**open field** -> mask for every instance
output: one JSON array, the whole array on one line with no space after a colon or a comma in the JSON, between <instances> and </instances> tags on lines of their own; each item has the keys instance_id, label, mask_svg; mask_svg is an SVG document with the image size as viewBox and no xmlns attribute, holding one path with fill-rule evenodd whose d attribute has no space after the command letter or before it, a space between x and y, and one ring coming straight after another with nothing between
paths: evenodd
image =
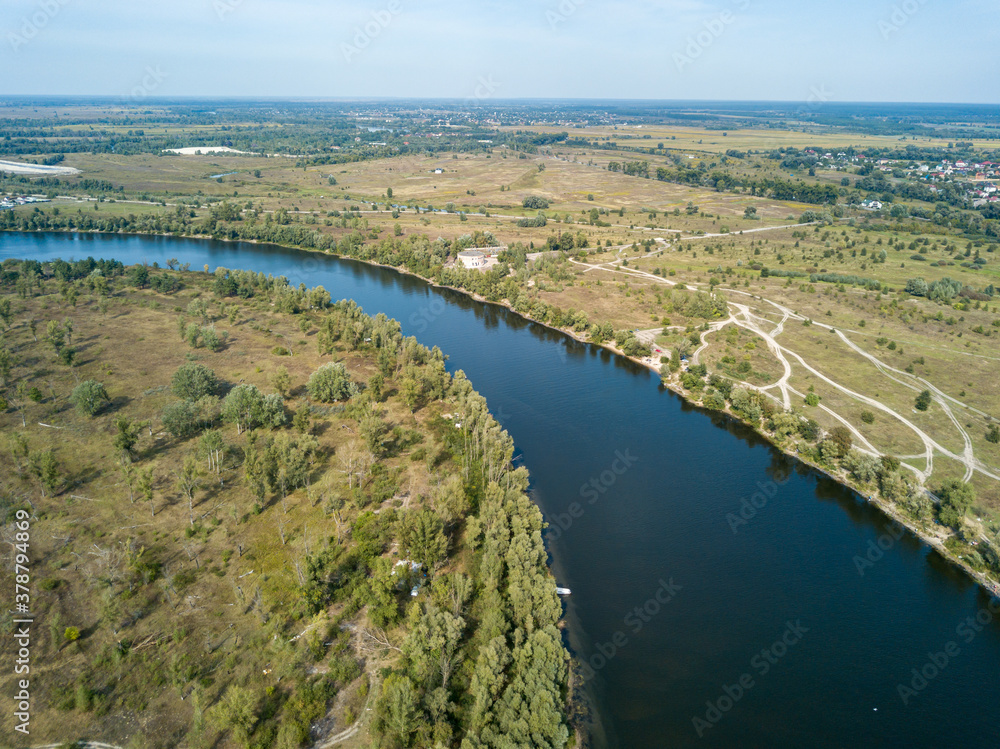
<instances>
[{"instance_id":1,"label":"open field","mask_svg":"<svg viewBox=\"0 0 1000 749\"><path fill-rule=\"evenodd\" d=\"M95 272L109 283L90 287L7 261L0 307L5 314L0 342L0 424L5 438L0 460L0 502L5 540L13 540L15 514L30 518L32 610L38 621L32 637L32 736L41 741L71 741L85 737L128 747L209 746L293 746L329 738L349 748L368 744L381 731L379 688L410 628L402 614L405 604L419 619L422 603L445 593L455 579L474 580L477 573L463 534L470 507L455 455L456 420L491 426L484 407L468 389L453 394L441 360L402 339L391 321L376 332L381 347L330 337L350 310L315 296L309 310L280 311L263 288L239 301L213 293L213 276L153 270L156 291L110 267ZM344 367L355 389L344 395L323 397L306 384L317 368L334 360ZM272 399L232 420L227 403L247 387ZM476 625L462 623L454 644L474 659ZM436 551L426 557L406 529L419 518ZM194 365L212 370L215 382L189 380L181 391L177 373ZM450 610L471 617L476 598L469 587ZM10 272L33 280L15 296ZM14 575L5 576L4 594L14 601ZM4 562L13 568L14 545L5 545ZM12 675L0 677L4 690L15 690ZM554 585L541 577L556 611ZM479 417L462 416L469 405L482 409ZM1 625L9 632L13 615L7 612ZM13 661L11 637L2 650Z\"/></svg>"},{"instance_id":2,"label":"open field","mask_svg":"<svg viewBox=\"0 0 1000 749\"><path fill-rule=\"evenodd\" d=\"M570 137L598 141L599 148L550 143L531 150L505 144L327 163L237 155L66 154L65 164L119 188L117 192L74 190L70 178L53 193L71 195L39 210L172 221L181 216L194 227L212 219L224 201L237 208L236 216L198 233L224 235L219 230L272 221L305 229L330 242L404 243L438 247L446 266L458 247L485 243L556 252L546 261L513 267L510 277L522 297L515 308L546 322L550 311L582 313L587 322L574 333L588 338L596 324L618 331L651 331L668 358L675 348L694 353L708 371L763 390L772 401L816 420L825 431L849 426L859 447L872 453L903 456L913 475L931 490L955 475L974 484L986 533L1000 525L1000 451L987 437L1000 412L997 341L1000 332L1000 304L984 290L1000 284L997 237L922 219L895 217L837 204L836 217L814 204L633 176L606 168L613 161L645 160L651 171L683 165L704 173L721 168L741 178L792 178L788 169L762 158L732 159L724 151L758 152L814 146L895 149L910 146L948 151L944 138L880 136L835 131L762 128L729 130L645 124L569 128ZM982 298L963 296L937 301L903 292L915 277L931 284L949 279ZM860 178L857 167L795 171L795 181L836 187ZM674 293L720 293L726 305L705 316ZM555 135L568 128L528 125L495 129L496 136ZM545 227L517 226L518 219L535 217L539 209L523 207L526 199L544 201ZM914 410L915 397L927 388L935 398L927 411ZM806 226L797 225L808 210L823 218ZM191 124L190 137L206 137L204 126ZM820 397L819 407L804 404L809 393ZM962 148L988 147L988 142L971 141ZM679 372L666 377L682 390ZM823 273L842 281L812 280ZM104 202L76 202L85 195ZM901 200L909 209L921 201Z\"/></svg>"}]
</instances>

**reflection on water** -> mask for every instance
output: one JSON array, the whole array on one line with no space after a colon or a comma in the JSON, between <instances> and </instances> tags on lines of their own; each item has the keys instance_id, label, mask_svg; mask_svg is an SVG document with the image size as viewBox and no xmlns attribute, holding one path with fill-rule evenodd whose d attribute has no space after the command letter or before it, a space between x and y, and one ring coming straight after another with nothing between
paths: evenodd
<instances>
[{"instance_id":1,"label":"reflection on water","mask_svg":"<svg viewBox=\"0 0 1000 749\"><path fill-rule=\"evenodd\" d=\"M555 577L574 592L566 601L567 641L582 662L599 665L587 681L606 733L599 746L632 747L923 747L1000 745L1000 625L991 620L916 699L904 706L896 688L936 650L956 637L956 626L984 609L988 600L979 588L913 537L901 534L862 575L854 559L893 530L893 524L854 493L777 451L758 435L724 415L694 408L660 385L658 376L641 366L521 318L506 310L383 268L269 246L141 237L0 234L0 257L115 257L126 262L180 260L197 269L221 265L287 276L294 284L324 285L335 298L353 297L369 313L383 312L402 322L404 332L446 352L450 370L463 369L514 438L519 456L532 473L531 494L552 525L546 532ZM809 629L764 675L751 664L784 633L790 620ZM699 738L695 722L746 673L755 681ZM680 588L667 604L648 604L670 580ZM729 522L749 502L739 524Z\"/></svg>"}]
</instances>

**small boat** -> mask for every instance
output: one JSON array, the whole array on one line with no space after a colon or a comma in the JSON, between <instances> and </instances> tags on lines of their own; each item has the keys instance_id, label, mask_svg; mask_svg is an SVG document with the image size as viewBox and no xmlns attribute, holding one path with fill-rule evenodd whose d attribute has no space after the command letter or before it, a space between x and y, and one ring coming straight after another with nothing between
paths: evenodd
<instances>
[{"instance_id":1,"label":"small boat","mask_svg":"<svg viewBox=\"0 0 1000 749\"><path fill-rule=\"evenodd\" d=\"M561 587L556 587L557 595L563 596L567 596L571 594L571 590L569 588Z\"/></svg>"}]
</instances>

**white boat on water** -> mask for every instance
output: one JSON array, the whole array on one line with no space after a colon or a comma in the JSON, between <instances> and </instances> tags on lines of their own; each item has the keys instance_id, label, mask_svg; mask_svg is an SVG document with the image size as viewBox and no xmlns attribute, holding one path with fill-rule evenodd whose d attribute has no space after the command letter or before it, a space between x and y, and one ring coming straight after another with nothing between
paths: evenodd
<instances>
[{"instance_id":1,"label":"white boat on water","mask_svg":"<svg viewBox=\"0 0 1000 749\"><path fill-rule=\"evenodd\" d=\"M556 590L557 594L561 596L567 596L571 594L571 590L569 588L561 587L557 587Z\"/></svg>"}]
</instances>

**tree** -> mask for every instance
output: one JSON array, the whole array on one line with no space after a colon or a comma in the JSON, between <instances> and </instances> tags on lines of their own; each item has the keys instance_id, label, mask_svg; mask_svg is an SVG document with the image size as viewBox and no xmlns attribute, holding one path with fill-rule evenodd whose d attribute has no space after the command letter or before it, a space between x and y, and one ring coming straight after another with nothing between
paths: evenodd
<instances>
[{"instance_id":1,"label":"tree","mask_svg":"<svg viewBox=\"0 0 1000 749\"><path fill-rule=\"evenodd\" d=\"M149 503L152 518L156 515L153 503L153 470L150 468L143 470L139 470L136 479L136 490L139 496Z\"/></svg>"},{"instance_id":2,"label":"tree","mask_svg":"<svg viewBox=\"0 0 1000 749\"><path fill-rule=\"evenodd\" d=\"M176 474L176 486L179 492L187 499L189 507L189 516L190 526L194 525L193 509L195 496L200 486L200 472L193 456L188 456L185 460L182 470Z\"/></svg>"},{"instance_id":3,"label":"tree","mask_svg":"<svg viewBox=\"0 0 1000 749\"><path fill-rule=\"evenodd\" d=\"M161 419L164 429L174 437L180 439L196 434L200 427L199 410L194 402L188 400L184 400L168 404L164 409L161 415Z\"/></svg>"},{"instance_id":4,"label":"tree","mask_svg":"<svg viewBox=\"0 0 1000 749\"><path fill-rule=\"evenodd\" d=\"M13 316L12 306L10 300L6 298L2 298L0 301L0 321L2 321L6 329L10 328Z\"/></svg>"},{"instance_id":5,"label":"tree","mask_svg":"<svg viewBox=\"0 0 1000 749\"><path fill-rule=\"evenodd\" d=\"M989 429L987 432L985 437L988 442L995 444L1000 443L1000 428L995 424L991 424Z\"/></svg>"},{"instance_id":6,"label":"tree","mask_svg":"<svg viewBox=\"0 0 1000 749\"><path fill-rule=\"evenodd\" d=\"M280 365L271 377L271 383L274 388L283 398L287 396L291 386L291 379L287 369L284 365Z\"/></svg>"},{"instance_id":7,"label":"tree","mask_svg":"<svg viewBox=\"0 0 1000 749\"><path fill-rule=\"evenodd\" d=\"M54 320L50 320L47 324L46 333L46 340L52 345L54 352L58 355L65 344L66 333L62 325L58 322Z\"/></svg>"},{"instance_id":8,"label":"tree","mask_svg":"<svg viewBox=\"0 0 1000 749\"><path fill-rule=\"evenodd\" d=\"M848 454L853 446L853 436L850 430L843 426L837 426L832 429L830 433L830 439L836 444L838 452L838 457L842 458Z\"/></svg>"},{"instance_id":9,"label":"tree","mask_svg":"<svg viewBox=\"0 0 1000 749\"><path fill-rule=\"evenodd\" d=\"M237 425L238 433L241 434L248 429L255 428L261 424L264 413L264 398L256 386L248 384L241 384L232 389L223 401L222 408L222 415L225 420Z\"/></svg>"},{"instance_id":10,"label":"tree","mask_svg":"<svg viewBox=\"0 0 1000 749\"><path fill-rule=\"evenodd\" d=\"M70 400L81 413L90 416L96 415L103 405L111 401L103 384L93 380L86 380L75 387L71 393Z\"/></svg>"},{"instance_id":11,"label":"tree","mask_svg":"<svg viewBox=\"0 0 1000 749\"><path fill-rule=\"evenodd\" d=\"M227 446L221 434L216 430L211 430L203 434L199 441L198 449L201 456L206 459L209 471L219 476L221 472L222 463L225 457Z\"/></svg>"},{"instance_id":12,"label":"tree","mask_svg":"<svg viewBox=\"0 0 1000 749\"><path fill-rule=\"evenodd\" d=\"M311 420L311 410L309 406L303 403L295 412L293 418L293 427L301 434L306 434L310 433L312 427Z\"/></svg>"},{"instance_id":13,"label":"tree","mask_svg":"<svg viewBox=\"0 0 1000 749\"><path fill-rule=\"evenodd\" d=\"M936 493L941 500L938 510L938 516L942 523L953 528L958 528L966 513L975 500L975 491L972 486L957 479L952 479L941 486Z\"/></svg>"},{"instance_id":14,"label":"tree","mask_svg":"<svg viewBox=\"0 0 1000 749\"><path fill-rule=\"evenodd\" d=\"M192 362L181 365L171 378L171 391L180 398L195 401L206 395L215 395L219 388L219 382L213 370L198 363Z\"/></svg>"},{"instance_id":15,"label":"tree","mask_svg":"<svg viewBox=\"0 0 1000 749\"><path fill-rule=\"evenodd\" d=\"M57 460L52 449L29 454L29 469L38 481L42 496L46 497L46 490L53 494L60 483Z\"/></svg>"},{"instance_id":16,"label":"tree","mask_svg":"<svg viewBox=\"0 0 1000 749\"><path fill-rule=\"evenodd\" d=\"M249 747L250 739L257 722L257 699L250 689L237 685L231 685L223 697L209 712L209 720L217 728L222 731L228 730L237 744L243 747Z\"/></svg>"},{"instance_id":17,"label":"tree","mask_svg":"<svg viewBox=\"0 0 1000 749\"><path fill-rule=\"evenodd\" d=\"M0 384L5 386L9 384L11 372L13 368L17 363L17 358L10 350L5 347L0 347Z\"/></svg>"},{"instance_id":18,"label":"tree","mask_svg":"<svg viewBox=\"0 0 1000 749\"><path fill-rule=\"evenodd\" d=\"M423 509L408 514L404 517L401 538L401 543L407 555L412 559L423 564L426 569L432 569L447 557L448 541L443 530L443 520L431 510Z\"/></svg>"},{"instance_id":19,"label":"tree","mask_svg":"<svg viewBox=\"0 0 1000 749\"><path fill-rule=\"evenodd\" d=\"M915 409L922 411L927 411L932 402L932 393L928 390L923 390L917 397L915 403Z\"/></svg>"},{"instance_id":20,"label":"tree","mask_svg":"<svg viewBox=\"0 0 1000 749\"><path fill-rule=\"evenodd\" d=\"M408 746L419 726L418 707L418 696L413 684L407 676L400 674L391 674L383 684L381 694L376 706L376 724L382 732L395 740L399 746Z\"/></svg>"},{"instance_id":21,"label":"tree","mask_svg":"<svg viewBox=\"0 0 1000 749\"><path fill-rule=\"evenodd\" d=\"M115 420L116 433L113 444L123 464L129 463L134 457L134 448L138 441L141 426L138 422L134 422L123 415L119 414Z\"/></svg>"},{"instance_id":22,"label":"tree","mask_svg":"<svg viewBox=\"0 0 1000 749\"><path fill-rule=\"evenodd\" d=\"M307 385L308 393L313 400L326 403L331 403L349 398L358 392L358 386L350 380L350 376L342 363L336 362L331 362L320 367L311 375Z\"/></svg>"}]
</instances>

